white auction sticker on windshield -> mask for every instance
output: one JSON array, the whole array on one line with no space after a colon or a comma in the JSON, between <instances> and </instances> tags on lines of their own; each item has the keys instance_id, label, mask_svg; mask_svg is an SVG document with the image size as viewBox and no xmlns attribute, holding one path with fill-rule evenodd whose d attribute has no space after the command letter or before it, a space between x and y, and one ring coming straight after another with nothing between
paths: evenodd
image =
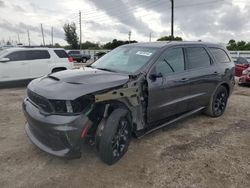
<instances>
[{"instance_id":1,"label":"white auction sticker on windshield","mask_svg":"<svg viewBox=\"0 0 250 188\"><path fill-rule=\"evenodd\" d=\"M145 56L149 56L148 57L152 55L152 53L148 52L139 51L135 54Z\"/></svg>"}]
</instances>

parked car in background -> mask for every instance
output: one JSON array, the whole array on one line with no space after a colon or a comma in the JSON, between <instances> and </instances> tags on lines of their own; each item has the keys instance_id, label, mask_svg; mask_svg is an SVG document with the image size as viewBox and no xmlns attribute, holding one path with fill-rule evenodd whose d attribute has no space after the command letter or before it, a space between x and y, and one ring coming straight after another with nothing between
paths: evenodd
<instances>
[{"instance_id":1,"label":"parked car in background","mask_svg":"<svg viewBox=\"0 0 250 188\"><path fill-rule=\"evenodd\" d=\"M73 58L73 60L77 62L81 62L86 63L90 58L91 60L91 56L87 54L82 54L80 50L70 50L69 52L68 50L68 55Z\"/></svg>"},{"instance_id":2,"label":"parked car in background","mask_svg":"<svg viewBox=\"0 0 250 188\"><path fill-rule=\"evenodd\" d=\"M238 57L242 57L248 59L246 60L250 61L250 51L230 51L230 53L231 57L234 62L236 61Z\"/></svg>"},{"instance_id":3,"label":"parked car in background","mask_svg":"<svg viewBox=\"0 0 250 188\"><path fill-rule=\"evenodd\" d=\"M250 64L247 59L242 57L238 57L236 61L235 62L235 76L239 77L242 76L242 72L247 69L250 65Z\"/></svg>"},{"instance_id":4,"label":"parked car in background","mask_svg":"<svg viewBox=\"0 0 250 188\"><path fill-rule=\"evenodd\" d=\"M53 48L10 48L4 50L0 52L0 83L6 83L10 82L23 81L33 79L51 73L73 68L73 60L68 55L64 49L57 48L51 49Z\"/></svg>"},{"instance_id":5,"label":"parked car in background","mask_svg":"<svg viewBox=\"0 0 250 188\"><path fill-rule=\"evenodd\" d=\"M125 45L117 48L84 69L66 71L55 73L45 77L34 80L28 85L26 98L23 103L23 110L27 120L25 128L27 134L31 141L41 149L56 156L68 158L77 158L81 156L81 146L84 141L95 145L101 159L106 163L110 165L118 161L127 152L132 133L138 138L201 111L212 117L222 116L227 106L227 100L232 92L235 83L234 76L234 64L225 48L219 45L200 42L153 42L151 43L140 43Z\"/></svg>"},{"instance_id":6,"label":"parked car in background","mask_svg":"<svg viewBox=\"0 0 250 188\"><path fill-rule=\"evenodd\" d=\"M250 85L250 67L248 67L248 68L242 71L242 75L240 76L238 84L241 85Z\"/></svg>"},{"instance_id":7,"label":"parked car in background","mask_svg":"<svg viewBox=\"0 0 250 188\"><path fill-rule=\"evenodd\" d=\"M95 61L100 58L106 54L106 52L98 52L94 54L94 61Z\"/></svg>"}]
</instances>

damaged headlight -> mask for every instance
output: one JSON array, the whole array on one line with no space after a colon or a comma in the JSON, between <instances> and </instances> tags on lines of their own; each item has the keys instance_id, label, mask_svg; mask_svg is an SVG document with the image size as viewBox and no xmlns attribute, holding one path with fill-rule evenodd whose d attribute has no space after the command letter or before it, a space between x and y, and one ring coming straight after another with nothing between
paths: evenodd
<instances>
[{"instance_id":1,"label":"damaged headlight","mask_svg":"<svg viewBox=\"0 0 250 188\"><path fill-rule=\"evenodd\" d=\"M64 100L50 100L50 102L53 108L55 113L66 113L67 111L66 101Z\"/></svg>"},{"instance_id":2,"label":"damaged headlight","mask_svg":"<svg viewBox=\"0 0 250 188\"><path fill-rule=\"evenodd\" d=\"M72 101L66 100L50 100L50 102L54 110L54 113L59 113L63 114L68 113L80 113L86 111L88 111L91 107L94 102L94 97L92 96L82 96L84 97L80 97Z\"/></svg>"},{"instance_id":3,"label":"damaged headlight","mask_svg":"<svg viewBox=\"0 0 250 188\"><path fill-rule=\"evenodd\" d=\"M73 101L71 101L72 109L74 113L79 113L84 112L89 110L94 102L94 97L92 96L82 96L84 97L80 97Z\"/></svg>"}]
</instances>

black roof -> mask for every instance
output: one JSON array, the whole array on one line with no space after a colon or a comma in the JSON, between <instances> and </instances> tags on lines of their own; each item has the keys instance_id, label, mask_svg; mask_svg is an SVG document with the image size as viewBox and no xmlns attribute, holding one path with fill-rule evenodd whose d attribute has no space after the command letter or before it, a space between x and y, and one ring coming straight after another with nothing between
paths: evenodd
<instances>
[{"instance_id":1,"label":"black roof","mask_svg":"<svg viewBox=\"0 0 250 188\"><path fill-rule=\"evenodd\" d=\"M204 42L194 41L196 42L188 41L159 41L155 42L150 42L136 43L128 44L124 46L132 46L149 47L160 48L168 46L177 45L195 45L193 44L199 45L199 44L201 45L205 45L209 47L218 47L220 48L224 46L221 45L212 43Z\"/></svg>"}]
</instances>

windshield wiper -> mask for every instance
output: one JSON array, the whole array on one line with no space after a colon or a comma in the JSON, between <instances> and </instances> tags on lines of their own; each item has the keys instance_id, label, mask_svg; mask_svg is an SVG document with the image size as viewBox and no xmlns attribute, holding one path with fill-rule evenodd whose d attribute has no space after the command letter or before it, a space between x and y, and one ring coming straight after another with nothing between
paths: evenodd
<instances>
[{"instance_id":1,"label":"windshield wiper","mask_svg":"<svg viewBox=\"0 0 250 188\"><path fill-rule=\"evenodd\" d=\"M164 60L166 64L167 62L167 64L171 69L174 73L175 72L173 68L170 64L165 58Z\"/></svg>"},{"instance_id":2,"label":"windshield wiper","mask_svg":"<svg viewBox=\"0 0 250 188\"><path fill-rule=\"evenodd\" d=\"M110 69L104 68L92 67L93 68L100 70L111 72L117 72L115 71Z\"/></svg>"}]
</instances>

